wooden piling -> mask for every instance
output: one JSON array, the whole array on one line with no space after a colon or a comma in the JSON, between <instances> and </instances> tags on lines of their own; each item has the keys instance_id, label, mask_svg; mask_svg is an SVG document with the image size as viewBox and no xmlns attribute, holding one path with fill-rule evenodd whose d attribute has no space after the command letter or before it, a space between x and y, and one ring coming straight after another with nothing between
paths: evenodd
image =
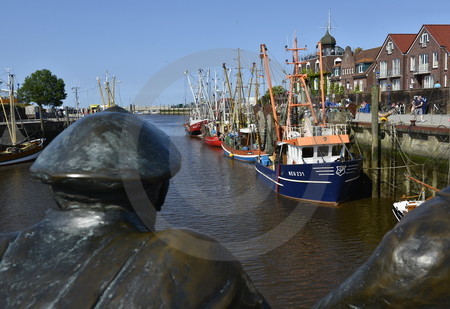
<instances>
[{"instance_id":1,"label":"wooden piling","mask_svg":"<svg viewBox=\"0 0 450 309\"><path fill-rule=\"evenodd\" d=\"M380 150L379 127L378 119L379 103L379 86L376 85L372 87L372 93L371 116L372 138L372 142L371 155L372 159L371 163L372 175L373 175L372 180L373 183L372 188L372 197L380 197Z\"/></svg>"}]
</instances>

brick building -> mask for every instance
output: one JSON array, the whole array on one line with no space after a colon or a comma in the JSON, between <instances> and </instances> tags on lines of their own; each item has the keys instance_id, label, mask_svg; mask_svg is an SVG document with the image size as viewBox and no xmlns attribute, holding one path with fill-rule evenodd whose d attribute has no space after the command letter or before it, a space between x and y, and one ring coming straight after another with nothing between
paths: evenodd
<instances>
[{"instance_id":1,"label":"brick building","mask_svg":"<svg viewBox=\"0 0 450 309\"><path fill-rule=\"evenodd\" d=\"M448 65L450 54L450 25L434 25L428 24L422 26L419 32L415 34L388 34L382 46L365 50L358 49L353 50L348 46L344 49L336 45L336 39L330 35L329 28L321 41L323 49L324 68L327 86L329 96L331 89L337 89L337 85L345 94L357 92L369 92L371 87L376 84L380 85L381 91L433 88L438 81L442 87L449 87L449 72ZM315 73L319 73L318 57L310 57L305 60L305 69Z\"/></svg>"}]
</instances>

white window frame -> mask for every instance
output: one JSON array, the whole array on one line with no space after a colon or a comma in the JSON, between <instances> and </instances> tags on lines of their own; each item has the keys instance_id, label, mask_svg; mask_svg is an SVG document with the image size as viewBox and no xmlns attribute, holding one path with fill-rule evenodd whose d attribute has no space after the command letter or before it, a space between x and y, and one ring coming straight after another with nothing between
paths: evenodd
<instances>
[{"instance_id":1,"label":"white window frame","mask_svg":"<svg viewBox=\"0 0 450 309\"><path fill-rule=\"evenodd\" d=\"M364 64L358 64L357 67L357 72L360 73L364 73Z\"/></svg>"},{"instance_id":2,"label":"white window frame","mask_svg":"<svg viewBox=\"0 0 450 309\"><path fill-rule=\"evenodd\" d=\"M432 55L432 67L434 68L438 68L439 64L438 59L438 52L433 52Z\"/></svg>"},{"instance_id":3,"label":"white window frame","mask_svg":"<svg viewBox=\"0 0 450 309\"><path fill-rule=\"evenodd\" d=\"M420 41L419 41L422 47L426 47L428 42L429 42L429 36L427 32L424 32L421 36L421 37Z\"/></svg>"},{"instance_id":4,"label":"white window frame","mask_svg":"<svg viewBox=\"0 0 450 309\"><path fill-rule=\"evenodd\" d=\"M392 74L393 76L397 76L401 75L400 64L400 59L398 58L396 58L392 60Z\"/></svg>"},{"instance_id":5,"label":"white window frame","mask_svg":"<svg viewBox=\"0 0 450 309\"><path fill-rule=\"evenodd\" d=\"M429 55L425 53L419 55L419 72L428 72L429 70Z\"/></svg>"},{"instance_id":6,"label":"white window frame","mask_svg":"<svg viewBox=\"0 0 450 309\"><path fill-rule=\"evenodd\" d=\"M434 77L431 75L426 75L428 76L424 76L423 81L423 88L433 88L434 84Z\"/></svg>"},{"instance_id":7,"label":"white window frame","mask_svg":"<svg viewBox=\"0 0 450 309\"><path fill-rule=\"evenodd\" d=\"M341 74L341 69L339 67L335 67L334 70L334 76L340 76Z\"/></svg>"},{"instance_id":8,"label":"white window frame","mask_svg":"<svg viewBox=\"0 0 450 309\"><path fill-rule=\"evenodd\" d=\"M386 48L387 54L392 54L394 48L393 46L393 42L391 41L390 40L387 44Z\"/></svg>"},{"instance_id":9,"label":"white window frame","mask_svg":"<svg viewBox=\"0 0 450 309\"><path fill-rule=\"evenodd\" d=\"M400 90L401 90L400 83L400 78L394 78L396 79L392 79L392 89L393 91Z\"/></svg>"},{"instance_id":10,"label":"white window frame","mask_svg":"<svg viewBox=\"0 0 450 309\"><path fill-rule=\"evenodd\" d=\"M444 57L444 70L446 70L447 72L448 68L448 59L450 56L450 55L448 52Z\"/></svg>"},{"instance_id":11,"label":"white window frame","mask_svg":"<svg viewBox=\"0 0 450 309\"><path fill-rule=\"evenodd\" d=\"M416 65L415 56L411 56L410 59L410 71L412 72L416 71Z\"/></svg>"},{"instance_id":12,"label":"white window frame","mask_svg":"<svg viewBox=\"0 0 450 309\"><path fill-rule=\"evenodd\" d=\"M388 86L387 80L381 80L380 83L380 91L387 91L387 84Z\"/></svg>"},{"instance_id":13,"label":"white window frame","mask_svg":"<svg viewBox=\"0 0 450 309\"><path fill-rule=\"evenodd\" d=\"M388 73L387 66L387 61L381 61L380 64L380 78L386 78Z\"/></svg>"}]
</instances>

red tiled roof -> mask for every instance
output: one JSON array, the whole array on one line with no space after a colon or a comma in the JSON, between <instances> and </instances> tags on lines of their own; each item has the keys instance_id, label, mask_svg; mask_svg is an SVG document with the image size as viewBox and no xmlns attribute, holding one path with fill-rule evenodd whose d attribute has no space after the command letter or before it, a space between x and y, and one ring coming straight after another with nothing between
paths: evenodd
<instances>
[{"instance_id":1,"label":"red tiled roof","mask_svg":"<svg viewBox=\"0 0 450 309\"><path fill-rule=\"evenodd\" d=\"M370 49L360 51L360 52L355 55L355 62L358 63L370 63L375 61L376 56L378 53L381 47L378 47Z\"/></svg>"},{"instance_id":2,"label":"red tiled roof","mask_svg":"<svg viewBox=\"0 0 450 309\"><path fill-rule=\"evenodd\" d=\"M429 25L424 25L424 26L437 42L440 46L444 46L448 50L450 47L450 25L447 24L443 25L436 25L438 24L431 25L427 24Z\"/></svg>"},{"instance_id":3,"label":"red tiled roof","mask_svg":"<svg viewBox=\"0 0 450 309\"><path fill-rule=\"evenodd\" d=\"M390 36L392 40L397 46L402 53L406 53L413 42L417 35L418 34L391 34L388 36Z\"/></svg>"}]
</instances>

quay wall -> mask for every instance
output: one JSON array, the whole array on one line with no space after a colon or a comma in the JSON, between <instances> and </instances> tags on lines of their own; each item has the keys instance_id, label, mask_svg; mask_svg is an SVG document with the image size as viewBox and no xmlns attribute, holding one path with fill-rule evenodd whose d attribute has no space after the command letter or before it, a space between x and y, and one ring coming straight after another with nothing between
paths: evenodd
<instances>
[{"instance_id":1,"label":"quay wall","mask_svg":"<svg viewBox=\"0 0 450 309\"><path fill-rule=\"evenodd\" d=\"M351 126L353 137L353 151L360 151L364 156L364 171L372 180L376 171L379 171L380 191L381 197L386 197L396 199L406 196L418 194L423 187L408 179L405 174L409 175L434 187L440 189L447 187L450 183L449 173L450 169L449 163L450 159L450 129L445 126L428 127L391 123L380 124L379 135L380 155L380 167L372 167L372 155L371 148L373 135L371 124L366 122L353 122ZM434 195L432 190L427 189L426 197Z\"/></svg>"}]
</instances>

